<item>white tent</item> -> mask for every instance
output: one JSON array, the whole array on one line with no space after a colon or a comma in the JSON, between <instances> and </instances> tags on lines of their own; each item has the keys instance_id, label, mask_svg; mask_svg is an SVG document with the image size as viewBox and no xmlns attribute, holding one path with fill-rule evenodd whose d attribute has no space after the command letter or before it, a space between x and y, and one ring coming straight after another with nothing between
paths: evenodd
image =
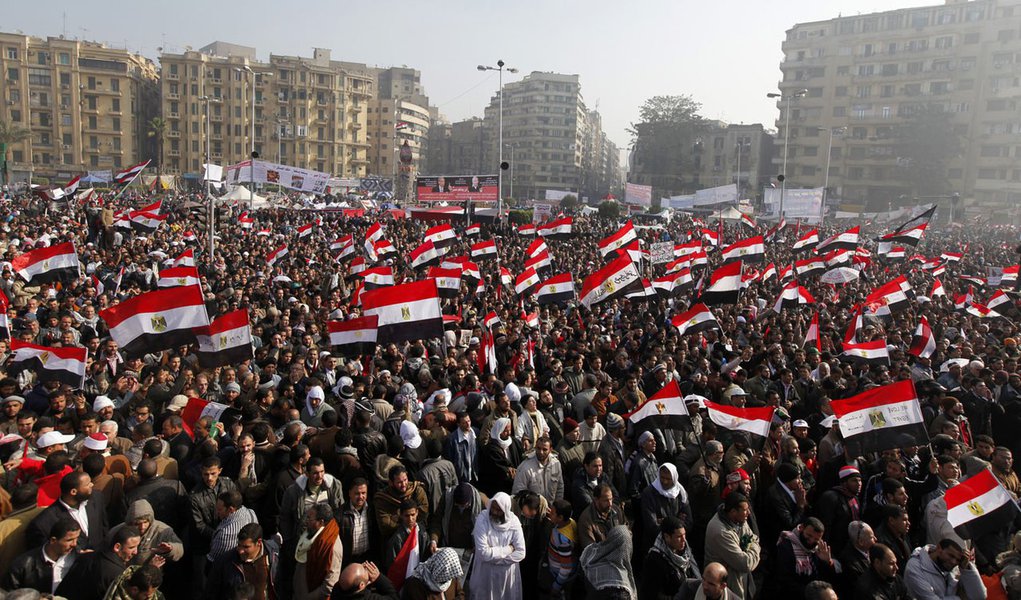
<instances>
[{"instance_id":1,"label":"white tent","mask_svg":"<svg viewBox=\"0 0 1021 600\"><path fill-rule=\"evenodd\" d=\"M714 220L719 219L735 221L741 219L742 215L741 211L733 207L727 207L711 214L708 218Z\"/></svg>"},{"instance_id":2,"label":"white tent","mask_svg":"<svg viewBox=\"0 0 1021 600\"><path fill-rule=\"evenodd\" d=\"M224 203L235 201L242 203L247 203L251 199L254 208L259 208L268 207L269 203L267 199L257 194L252 195L247 188L242 185L237 185L226 194L218 198L219 202Z\"/></svg>"}]
</instances>

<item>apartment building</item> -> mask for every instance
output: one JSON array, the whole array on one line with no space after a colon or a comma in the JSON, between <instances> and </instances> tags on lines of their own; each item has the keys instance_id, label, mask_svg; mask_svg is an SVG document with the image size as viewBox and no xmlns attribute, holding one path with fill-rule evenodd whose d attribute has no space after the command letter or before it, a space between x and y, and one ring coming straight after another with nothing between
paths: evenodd
<instances>
[{"instance_id":1,"label":"apartment building","mask_svg":"<svg viewBox=\"0 0 1021 600\"><path fill-rule=\"evenodd\" d=\"M43 38L0 32L0 98L3 102L0 116L9 126L30 130L30 137L9 147L9 171L13 181L52 179L58 183L81 172L115 170L154 156L155 146L148 136L149 122L159 111L156 65L151 60L123 49L111 48L99 43L64 39L57 37Z\"/></svg>"},{"instance_id":2,"label":"apartment building","mask_svg":"<svg viewBox=\"0 0 1021 600\"><path fill-rule=\"evenodd\" d=\"M733 183L737 185L739 199L754 199L759 197L763 188L769 184L774 176L772 162L774 139L761 124L730 124L715 121L712 127L694 142L696 158L695 163L694 184L696 189L712 188Z\"/></svg>"},{"instance_id":3,"label":"apartment building","mask_svg":"<svg viewBox=\"0 0 1021 600\"><path fill-rule=\"evenodd\" d=\"M412 162L410 170L404 173L412 179L421 171L428 146L429 135L432 119L428 98L422 89L420 71L406 67L374 68L373 73L377 83L377 95L370 104L367 127L367 138L370 142L369 155L369 173L391 179L397 172L396 167L398 163L397 151L406 141L412 151Z\"/></svg>"},{"instance_id":4,"label":"apartment building","mask_svg":"<svg viewBox=\"0 0 1021 600\"><path fill-rule=\"evenodd\" d=\"M915 202L914 197L940 201L959 193L966 206L1000 209L1013 208L1021 199L1021 121L1018 117L1021 83L1021 0L947 0L945 4L846 17L794 25L782 44L783 55L774 167L780 173L785 135L789 135L787 176L789 187L817 187L828 181L830 196L841 200L848 207L884 210ZM904 134L922 111L938 113L939 130L945 128L957 150L938 161L925 161L926 153ZM937 169L936 175L919 185L919 169ZM790 131L786 128L789 107Z\"/></svg>"},{"instance_id":5,"label":"apartment building","mask_svg":"<svg viewBox=\"0 0 1021 600\"><path fill-rule=\"evenodd\" d=\"M488 147L487 143L488 136L484 134L485 122L481 118L474 117L451 124L434 118L429 134L429 145L426 157L426 165L423 169L424 173L435 175L445 174L454 175L479 174L485 172L494 172L487 155Z\"/></svg>"},{"instance_id":6,"label":"apartment building","mask_svg":"<svg viewBox=\"0 0 1021 600\"><path fill-rule=\"evenodd\" d=\"M161 90L164 118L167 123L165 150L166 173L175 174L200 173L206 150L206 111L208 106L210 162L226 166L248 159L253 149L265 160L331 173L339 177L358 177L367 174L369 143L365 132L369 107L375 95L375 82L371 69L364 65L332 60L329 49L314 49L312 58L270 54L268 62L257 61L255 48L215 42L198 50L161 56Z\"/></svg>"}]
</instances>

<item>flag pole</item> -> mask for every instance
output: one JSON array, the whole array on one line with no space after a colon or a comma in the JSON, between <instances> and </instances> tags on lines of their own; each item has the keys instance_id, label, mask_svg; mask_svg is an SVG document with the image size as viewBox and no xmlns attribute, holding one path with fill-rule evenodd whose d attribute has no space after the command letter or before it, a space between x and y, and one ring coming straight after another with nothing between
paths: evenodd
<instances>
[{"instance_id":1,"label":"flag pole","mask_svg":"<svg viewBox=\"0 0 1021 600\"><path fill-rule=\"evenodd\" d=\"M111 199L111 203L115 202L132 183L139 177L146 167L150 164L151 160L147 161L144 166L134 175L130 181L123 185L116 195Z\"/></svg>"}]
</instances>

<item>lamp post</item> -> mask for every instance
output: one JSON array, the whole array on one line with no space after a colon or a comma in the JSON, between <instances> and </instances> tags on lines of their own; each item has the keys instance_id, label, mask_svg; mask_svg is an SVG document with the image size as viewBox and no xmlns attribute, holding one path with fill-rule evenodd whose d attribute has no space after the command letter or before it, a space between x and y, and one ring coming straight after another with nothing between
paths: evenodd
<instances>
[{"instance_id":1,"label":"lamp post","mask_svg":"<svg viewBox=\"0 0 1021 600\"><path fill-rule=\"evenodd\" d=\"M779 217L782 220L784 216L784 199L787 174L786 176L789 141L790 105L791 99L795 97L803 97L808 93L808 89L800 89L789 94L773 93L767 93L767 98L780 98L785 101L784 151L781 177L780 181L781 185Z\"/></svg>"},{"instance_id":2,"label":"lamp post","mask_svg":"<svg viewBox=\"0 0 1021 600\"><path fill-rule=\"evenodd\" d=\"M199 98L205 102L205 172L207 199L209 203L209 215L208 219L209 237L209 260L212 261L214 253L215 235L215 203L211 191L210 169L211 159L210 118L210 102L220 103L220 99L215 99L209 96L203 96Z\"/></svg>"},{"instance_id":3,"label":"lamp post","mask_svg":"<svg viewBox=\"0 0 1021 600\"><path fill-rule=\"evenodd\" d=\"M511 161L509 161L510 165L509 196L513 202L514 196L514 168L515 158L514 154L515 146L512 144L505 144L505 146L511 150Z\"/></svg>"},{"instance_id":4,"label":"lamp post","mask_svg":"<svg viewBox=\"0 0 1021 600\"><path fill-rule=\"evenodd\" d=\"M830 165L832 154L833 136L838 133L842 134L846 130L842 127L838 128L829 128L829 137L824 180L822 200L820 210L820 228L822 227L825 213L825 205L828 193L828 188ZM819 128L819 131L823 131L827 128Z\"/></svg>"},{"instance_id":5,"label":"lamp post","mask_svg":"<svg viewBox=\"0 0 1021 600\"><path fill-rule=\"evenodd\" d=\"M742 184L741 177L741 161L743 150L745 146L744 139L739 135L736 143L737 161L737 171L736 175L737 193L737 198L740 203L741 197ZM750 140L749 145L750 147Z\"/></svg>"},{"instance_id":6,"label":"lamp post","mask_svg":"<svg viewBox=\"0 0 1021 600\"><path fill-rule=\"evenodd\" d=\"M287 130L286 126L290 123L287 120L278 118L276 122L278 126L278 162L283 163L284 137Z\"/></svg>"},{"instance_id":7,"label":"lamp post","mask_svg":"<svg viewBox=\"0 0 1021 600\"><path fill-rule=\"evenodd\" d=\"M493 70L498 71L499 77L499 89L498 128L499 132L498 151L499 158L498 189L497 214L497 219L502 219L502 200L503 202L502 189L503 153L503 90L502 77L504 70L513 73L517 73L518 69L509 67L505 67L505 62L501 59L497 61L497 67L482 65L477 66L478 71L488 71Z\"/></svg>"},{"instance_id":8,"label":"lamp post","mask_svg":"<svg viewBox=\"0 0 1021 600\"><path fill-rule=\"evenodd\" d=\"M394 114L392 140L392 174L393 196L394 201L405 200L397 197L398 187L399 161L398 132L398 122L400 114L400 107L402 101L409 98L409 96L399 96L394 99Z\"/></svg>"}]
</instances>

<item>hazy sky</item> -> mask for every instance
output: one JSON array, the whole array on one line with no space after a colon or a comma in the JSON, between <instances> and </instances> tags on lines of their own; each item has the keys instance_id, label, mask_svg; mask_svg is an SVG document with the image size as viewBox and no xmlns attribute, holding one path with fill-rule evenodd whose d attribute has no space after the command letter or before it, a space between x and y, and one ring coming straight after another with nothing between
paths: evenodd
<instances>
[{"instance_id":1,"label":"hazy sky","mask_svg":"<svg viewBox=\"0 0 1021 600\"><path fill-rule=\"evenodd\" d=\"M33 2L4 1L2 30L42 36L56 35L107 42L157 59L161 45L172 53L218 40L256 47L261 61L271 53L310 56L314 47L331 48L333 58L379 66L405 65L421 70L423 85L433 104L451 121L479 115L497 87L497 74L475 70L478 63L494 65L499 58L522 71L517 75L505 74L505 83L534 70L580 75L583 95L589 108L597 105L610 139L623 148L630 142L626 129L646 99L656 95L688 94L702 104L704 116L736 123L762 123L772 128L778 111L764 93L774 90L780 78L781 43L787 29L796 23L936 3L919 0L717 0L633 0L629 2L562 0L384 0L196 1L48 0Z\"/></svg>"}]
</instances>

